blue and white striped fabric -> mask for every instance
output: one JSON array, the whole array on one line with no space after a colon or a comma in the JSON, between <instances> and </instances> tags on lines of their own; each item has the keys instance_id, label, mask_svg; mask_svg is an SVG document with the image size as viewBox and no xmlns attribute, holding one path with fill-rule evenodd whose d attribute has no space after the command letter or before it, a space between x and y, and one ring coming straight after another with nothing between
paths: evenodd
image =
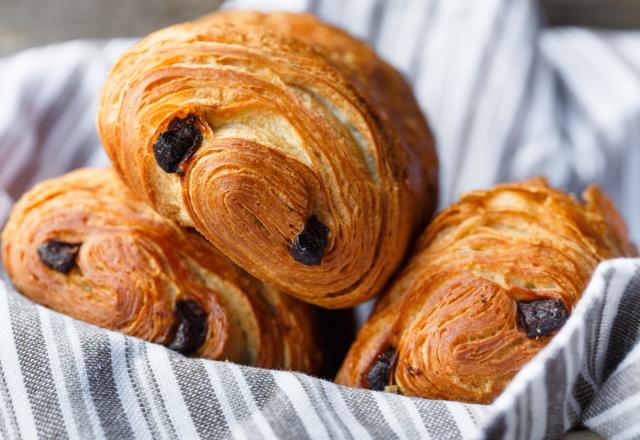
<instances>
[{"instance_id":1,"label":"blue and white striped fabric","mask_svg":"<svg viewBox=\"0 0 640 440\"><path fill-rule=\"evenodd\" d=\"M230 363L188 359L159 346L93 327L36 306L0 281L0 435L4 438L358 438L552 438L580 425L609 438L640 439L640 260L610 260L599 267L572 317L549 346L519 373L504 393L490 406L426 400L346 388L300 374L241 367ZM560 187L579 192L590 181L600 184L622 209L636 241L640 237L640 95L640 32L615 33L571 28L550 30L542 27L533 0L237 0L226 5L267 9L309 10L367 40L413 82L416 94L436 134L441 162L441 205L451 203L461 191L541 174ZM14 201L34 183L78 167L107 163L94 128L97 94L109 67L132 40L78 41L27 51L0 61L0 224Z\"/></svg>"}]
</instances>

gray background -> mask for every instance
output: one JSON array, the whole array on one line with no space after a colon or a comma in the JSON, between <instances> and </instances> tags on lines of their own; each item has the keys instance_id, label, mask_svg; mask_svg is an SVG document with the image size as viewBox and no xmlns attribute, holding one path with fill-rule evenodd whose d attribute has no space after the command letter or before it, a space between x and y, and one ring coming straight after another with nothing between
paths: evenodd
<instances>
[{"instance_id":1,"label":"gray background","mask_svg":"<svg viewBox=\"0 0 640 440\"><path fill-rule=\"evenodd\" d=\"M215 10L222 0L0 0L0 56L22 49L54 42L80 38L95 38L141 36L168 25L188 20Z\"/></svg>"},{"instance_id":2,"label":"gray background","mask_svg":"<svg viewBox=\"0 0 640 440\"><path fill-rule=\"evenodd\" d=\"M93 38L141 36L161 27L194 18L215 9L223 0L0 0L0 56L22 49L54 42L77 38ZM640 0L541 0L543 13L548 23L552 25L572 24L603 27L628 28L640 28Z\"/></svg>"}]
</instances>

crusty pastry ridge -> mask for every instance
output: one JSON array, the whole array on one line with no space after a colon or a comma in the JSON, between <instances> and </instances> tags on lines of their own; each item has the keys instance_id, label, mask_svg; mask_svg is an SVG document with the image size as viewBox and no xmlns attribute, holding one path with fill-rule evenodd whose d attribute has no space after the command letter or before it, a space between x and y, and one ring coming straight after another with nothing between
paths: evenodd
<instances>
[{"instance_id":1,"label":"crusty pastry ridge","mask_svg":"<svg viewBox=\"0 0 640 440\"><path fill-rule=\"evenodd\" d=\"M421 229L434 210L437 194L437 162L432 135L407 83L398 72L378 58L368 46L309 15L284 13L224 12L155 32L127 51L111 71L101 94L98 121L100 136L116 170L130 188L162 214L188 226L193 226L233 261L258 278L306 301L331 308L353 306L377 294L399 265L413 236Z\"/></svg>"}]
</instances>

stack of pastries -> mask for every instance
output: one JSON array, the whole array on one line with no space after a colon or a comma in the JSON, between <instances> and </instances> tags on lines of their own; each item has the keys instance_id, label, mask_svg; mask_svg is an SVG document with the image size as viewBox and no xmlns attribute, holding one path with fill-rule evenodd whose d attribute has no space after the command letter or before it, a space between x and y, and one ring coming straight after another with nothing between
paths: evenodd
<instances>
[{"instance_id":1,"label":"stack of pastries","mask_svg":"<svg viewBox=\"0 0 640 440\"><path fill-rule=\"evenodd\" d=\"M423 233L437 205L438 164L433 137L406 81L365 44L311 16L285 13L223 12L159 31L136 43L114 66L101 93L97 128L114 169L84 169L37 185L17 203L1 237L5 269L17 288L30 299L78 319L161 344L187 355L318 374L331 356L326 335L336 320L318 308L341 309L356 306L382 292L374 311L348 352L336 379L341 384L431 398L489 403L527 361L545 346L570 315L597 264L604 259L637 254L613 205L595 186L586 190L582 202L538 179L470 193L435 217Z\"/></svg>"}]
</instances>

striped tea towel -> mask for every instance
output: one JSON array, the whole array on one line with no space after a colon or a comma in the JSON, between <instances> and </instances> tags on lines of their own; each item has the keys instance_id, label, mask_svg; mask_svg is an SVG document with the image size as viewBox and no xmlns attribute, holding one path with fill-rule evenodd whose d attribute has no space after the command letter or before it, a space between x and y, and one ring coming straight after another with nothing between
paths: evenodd
<instances>
[{"instance_id":1,"label":"striped tea towel","mask_svg":"<svg viewBox=\"0 0 640 440\"><path fill-rule=\"evenodd\" d=\"M6 285L0 284L0 432L3 438L185 438L224 439L228 438L335 439L399 438L406 439L514 438L555 438L579 422L609 438L640 438L640 318L640 259L608 261L600 266L569 321L547 347L515 377L504 393L490 406L428 400L366 390L350 389L298 373L244 367L225 362L186 358L162 346L100 329L30 303Z\"/></svg>"},{"instance_id":2,"label":"striped tea towel","mask_svg":"<svg viewBox=\"0 0 640 440\"><path fill-rule=\"evenodd\" d=\"M93 327L33 305L0 281L0 432L4 438L339 438L553 438L579 424L610 438L640 438L640 259L608 261L600 266L573 315L552 343L518 374L506 391L490 406L426 400L346 388L300 374L241 367L230 363L188 359L159 346ZM539 174L547 175L554 184L576 192L590 182L600 183L622 209L636 241L640 236L640 172L640 33L597 32L581 29L543 29L532 0L237 0L227 6L309 10L371 42L379 52L408 76L436 134L442 166L441 206L452 202L461 191ZM81 166L107 164L94 128L97 94L109 67L132 40L71 42L27 51L0 61L0 224L14 200L36 182Z\"/></svg>"}]
</instances>

